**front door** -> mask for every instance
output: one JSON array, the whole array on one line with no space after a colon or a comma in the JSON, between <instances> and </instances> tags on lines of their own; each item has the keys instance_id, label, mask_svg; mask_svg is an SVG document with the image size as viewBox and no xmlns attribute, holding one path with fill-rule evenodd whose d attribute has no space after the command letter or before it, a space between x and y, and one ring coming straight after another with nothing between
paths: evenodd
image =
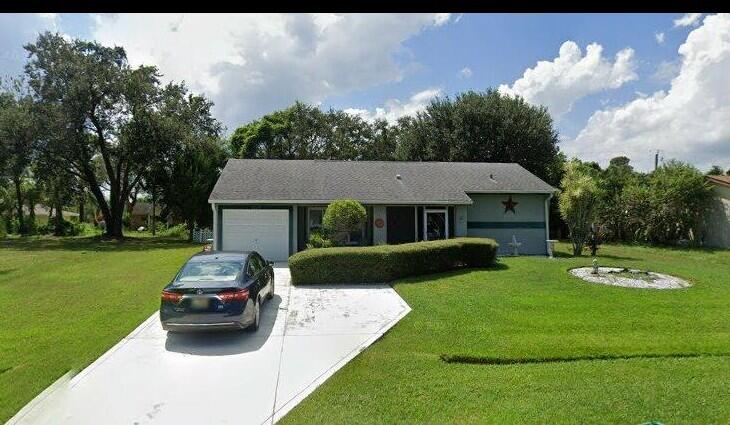
<instances>
[{"instance_id":1,"label":"front door","mask_svg":"<svg viewBox=\"0 0 730 425\"><path fill-rule=\"evenodd\" d=\"M388 244L397 244L413 242L416 240L416 213L414 207L404 206L390 206L386 208L387 230L386 234Z\"/></svg>"},{"instance_id":2,"label":"front door","mask_svg":"<svg viewBox=\"0 0 730 425\"><path fill-rule=\"evenodd\" d=\"M447 225L448 221L448 215L447 210L443 209L435 210L427 210L424 211L425 217L424 240L434 240L445 239L449 238Z\"/></svg>"}]
</instances>

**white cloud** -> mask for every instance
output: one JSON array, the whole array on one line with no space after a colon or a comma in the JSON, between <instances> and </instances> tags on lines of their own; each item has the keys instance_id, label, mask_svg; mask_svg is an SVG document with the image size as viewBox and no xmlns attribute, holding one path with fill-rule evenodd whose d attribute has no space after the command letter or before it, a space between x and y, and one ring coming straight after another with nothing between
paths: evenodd
<instances>
[{"instance_id":1,"label":"white cloud","mask_svg":"<svg viewBox=\"0 0 730 425\"><path fill-rule=\"evenodd\" d=\"M430 88L412 95L405 103L395 99L388 99L383 107L377 107L372 111L365 109L349 108L344 111L349 114L359 116L365 120L371 122L377 119L384 119L390 123L394 123L401 117L414 115L418 112L424 110L431 101L442 94L441 88Z\"/></svg>"},{"instance_id":2,"label":"white cloud","mask_svg":"<svg viewBox=\"0 0 730 425\"><path fill-rule=\"evenodd\" d=\"M681 63L677 61L662 61L657 67L651 78L656 81L662 83L668 83L676 77L680 70Z\"/></svg>"},{"instance_id":3,"label":"white cloud","mask_svg":"<svg viewBox=\"0 0 730 425\"><path fill-rule=\"evenodd\" d=\"M433 21L434 25L439 26L443 25L449 22L451 18L451 14L449 13L438 13L434 15Z\"/></svg>"},{"instance_id":4,"label":"white cloud","mask_svg":"<svg viewBox=\"0 0 730 425\"><path fill-rule=\"evenodd\" d=\"M680 18L674 20L674 27L678 27L697 26L699 23L701 16L702 18L702 13L687 13Z\"/></svg>"},{"instance_id":5,"label":"white cloud","mask_svg":"<svg viewBox=\"0 0 730 425\"><path fill-rule=\"evenodd\" d=\"M473 74L472 70L468 67L464 67L459 71L458 76L461 78L470 78Z\"/></svg>"},{"instance_id":6,"label":"white cloud","mask_svg":"<svg viewBox=\"0 0 730 425\"><path fill-rule=\"evenodd\" d=\"M664 44L665 40L665 33L663 32L657 32L659 33L655 33L655 39L658 44Z\"/></svg>"},{"instance_id":7,"label":"white cloud","mask_svg":"<svg viewBox=\"0 0 730 425\"><path fill-rule=\"evenodd\" d=\"M214 14L121 14L123 15L97 15L94 37L104 44L125 46L131 62L157 65L166 78L178 81L184 80L195 90L204 92L216 102L215 114L231 129L270 111L288 106L295 100L317 103L330 96L402 79L413 63L402 43L424 30L446 24L452 18L447 14L358 14L346 15L326 14L266 15Z\"/></svg>"},{"instance_id":8,"label":"white cloud","mask_svg":"<svg viewBox=\"0 0 730 425\"><path fill-rule=\"evenodd\" d=\"M585 55L574 41L566 41L561 45L558 57L551 61L539 61L535 67L526 69L521 78L515 81L511 87L503 84L499 87L499 91L505 94L522 96L528 102L546 106L554 119L558 120L571 109L574 103L583 97L609 89L615 89L630 81L638 78L635 71L634 52L630 47L617 52L613 62L603 57L603 47L595 42L587 46Z\"/></svg>"},{"instance_id":9,"label":"white cloud","mask_svg":"<svg viewBox=\"0 0 730 425\"><path fill-rule=\"evenodd\" d=\"M690 32L686 40L678 49L681 65L678 73L674 78L668 91L658 91L647 97L639 97L616 108L601 110L593 114L585 127L574 140L564 143L562 147L568 154L599 161L605 164L611 158L618 155L627 155L642 168L651 169L653 152L658 149L662 151L665 158L675 158L693 163L704 170L712 163L730 163L730 85L727 80L730 73L730 15L713 15L705 18L702 25Z\"/></svg>"}]
</instances>

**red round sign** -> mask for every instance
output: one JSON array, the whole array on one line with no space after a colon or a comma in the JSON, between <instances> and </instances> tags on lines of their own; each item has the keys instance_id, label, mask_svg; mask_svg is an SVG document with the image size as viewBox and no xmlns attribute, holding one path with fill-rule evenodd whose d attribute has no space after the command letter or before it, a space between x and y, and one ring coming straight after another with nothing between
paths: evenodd
<instances>
[{"instance_id":1,"label":"red round sign","mask_svg":"<svg viewBox=\"0 0 730 425\"><path fill-rule=\"evenodd\" d=\"M381 218L379 218L374 221L374 223L375 227L380 228L382 228L383 227L385 223L383 219Z\"/></svg>"}]
</instances>

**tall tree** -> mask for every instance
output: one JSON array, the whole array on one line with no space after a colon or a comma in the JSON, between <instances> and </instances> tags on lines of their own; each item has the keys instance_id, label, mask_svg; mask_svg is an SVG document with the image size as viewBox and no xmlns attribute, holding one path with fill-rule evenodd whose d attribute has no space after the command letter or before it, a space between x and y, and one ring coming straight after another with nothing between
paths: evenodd
<instances>
[{"instance_id":1,"label":"tall tree","mask_svg":"<svg viewBox=\"0 0 730 425\"><path fill-rule=\"evenodd\" d=\"M222 147L216 139L203 139L196 143L186 144L172 159L164 169L156 169L157 172L163 172L154 178L160 186L161 201L170 208L173 214L184 219L188 228L188 239L192 240L194 227L210 226L212 220L212 212L207 200L219 176L221 169L225 163L226 156Z\"/></svg>"},{"instance_id":2,"label":"tall tree","mask_svg":"<svg viewBox=\"0 0 730 425\"><path fill-rule=\"evenodd\" d=\"M707 173L707 175L723 175L724 173L723 168L717 165L713 165Z\"/></svg>"},{"instance_id":3,"label":"tall tree","mask_svg":"<svg viewBox=\"0 0 730 425\"><path fill-rule=\"evenodd\" d=\"M469 91L458 95L454 98L436 98L421 112L414 117L403 119L399 122L399 134L398 157L404 160L498 162L516 162L553 185L558 185L553 170L558 150L558 135L553 126L552 119L545 108L531 105L519 97L513 98L491 89L484 92Z\"/></svg>"},{"instance_id":4,"label":"tall tree","mask_svg":"<svg viewBox=\"0 0 730 425\"><path fill-rule=\"evenodd\" d=\"M53 124L41 147L52 156L61 160L68 172L83 180L94 197L106 223L106 236L122 237L122 219L127 199L151 164L178 142L167 137L167 122L158 115L164 96L157 69L150 66L130 67L124 49L120 47L106 47L98 43L79 40L67 40L59 34L43 33L34 43L24 46L30 55L25 69L30 85L42 107L47 120ZM180 87L172 86L171 91L180 91ZM96 159L101 165L100 169L94 166Z\"/></svg>"},{"instance_id":5,"label":"tall tree","mask_svg":"<svg viewBox=\"0 0 730 425\"><path fill-rule=\"evenodd\" d=\"M698 230L702 220L710 206L710 201L712 197L712 188L700 171L695 167L689 164L674 160L669 160L650 175L648 179L648 190L650 208L647 215L643 218L644 222L645 239L653 243L663 244L674 243L682 239L695 240L699 238Z\"/></svg>"},{"instance_id":6,"label":"tall tree","mask_svg":"<svg viewBox=\"0 0 730 425\"><path fill-rule=\"evenodd\" d=\"M158 123L150 127L157 130L148 135L142 133L139 137L155 137L168 140L169 149L157 157L144 172L142 181L145 189L152 197L154 218L158 194L168 210L178 217L184 218L188 227L190 240L195 225L204 226L210 223L212 215L207 200L227 156L220 142L221 124L211 116L212 103L206 97L189 94L184 85L167 85L163 91L159 110L149 119Z\"/></svg>"},{"instance_id":7,"label":"tall tree","mask_svg":"<svg viewBox=\"0 0 730 425\"><path fill-rule=\"evenodd\" d=\"M329 159L352 160L367 158L372 159L373 130L369 124L360 118L342 111L332 110L325 112L314 106L298 102L286 109L274 112L236 129L228 142L234 155L241 158L296 159Z\"/></svg>"},{"instance_id":8,"label":"tall tree","mask_svg":"<svg viewBox=\"0 0 730 425\"><path fill-rule=\"evenodd\" d=\"M5 174L13 184L16 206L16 216L18 220L20 233L27 233L29 227L25 220L23 208L25 199L23 191L23 184L34 155L34 144L38 135L38 123L34 112L33 101L22 80L11 80L0 95L0 155L3 159L4 165L3 169Z\"/></svg>"},{"instance_id":9,"label":"tall tree","mask_svg":"<svg viewBox=\"0 0 730 425\"><path fill-rule=\"evenodd\" d=\"M611 159L608 167L600 172L599 186L601 189L601 194L599 202L598 213L601 218L602 223L606 225L609 237L615 240L624 240L628 235L627 227L628 219L628 211L623 201L625 188L635 183L637 175L630 164L629 158L622 156Z\"/></svg>"}]
</instances>

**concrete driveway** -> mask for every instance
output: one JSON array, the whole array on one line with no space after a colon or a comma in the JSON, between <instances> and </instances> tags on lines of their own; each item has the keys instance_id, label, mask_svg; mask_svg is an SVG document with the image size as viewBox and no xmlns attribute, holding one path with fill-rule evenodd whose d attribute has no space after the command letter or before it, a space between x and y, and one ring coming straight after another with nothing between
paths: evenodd
<instances>
[{"instance_id":1,"label":"concrete driveway","mask_svg":"<svg viewBox=\"0 0 730 425\"><path fill-rule=\"evenodd\" d=\"M162 330L156 313L115 346L76 376L62 378L33 400L7 423L16 424L267 424L276 422L337 370L378 338L411 310L388 285L328 286L291 287L289 271L284 264L275 267L276 296L263 306L261 327L257 333L183 334L168 334Z\"/></svg>"}]
</instances>

